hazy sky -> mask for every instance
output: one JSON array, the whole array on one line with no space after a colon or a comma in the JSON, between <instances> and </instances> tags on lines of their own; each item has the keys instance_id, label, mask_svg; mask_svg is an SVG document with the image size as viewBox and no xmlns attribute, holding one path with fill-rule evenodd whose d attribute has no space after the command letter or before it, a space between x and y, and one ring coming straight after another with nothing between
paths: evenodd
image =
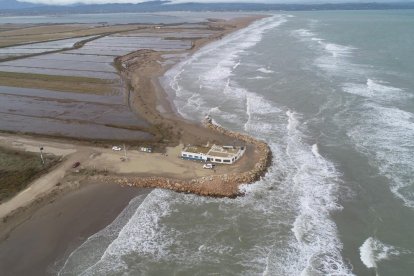
<instances>
[{"instance_id":1,"label":"hazy sky","mask_svg":"<svg viewBox=\"0 0 414 276\"><path fill-rule=\"evenodd\" d=\"M240 2L249 3L310 3L332 3L365 2L410 2L414 1L414 0L171 0L171 2L176 3L194 2L199 3L221 3L219 2L227 3L231 2L242 3ZM21 2L37 3L53 5L65 5L78 3L91 4L116 3L140 3L149 1L151 0L17 0Z\"/></svg>"}]
</instances>

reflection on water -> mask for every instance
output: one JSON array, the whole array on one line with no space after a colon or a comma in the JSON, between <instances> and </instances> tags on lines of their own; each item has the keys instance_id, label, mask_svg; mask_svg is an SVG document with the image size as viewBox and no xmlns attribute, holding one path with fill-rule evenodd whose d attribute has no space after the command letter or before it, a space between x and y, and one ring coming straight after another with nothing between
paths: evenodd
<instances>
[{"instance_id":1,"label":"reflection on water","mask_svg":"<svg viewBox=\"0 0 414 276\"><path fill-rule=\"evenodd\" d=\"M18 131L29 132L53 135L62 135L71 137L105 139L146 139L151 138L150 134L135 129L148 127L149 125L144 119L131 112L124 103L123 94L106 96L63 92L57 92L45 90L20 88L0 87L0 111L2 118L0 122L0 129L10 131Z\"/></svg>"}]
</instances>

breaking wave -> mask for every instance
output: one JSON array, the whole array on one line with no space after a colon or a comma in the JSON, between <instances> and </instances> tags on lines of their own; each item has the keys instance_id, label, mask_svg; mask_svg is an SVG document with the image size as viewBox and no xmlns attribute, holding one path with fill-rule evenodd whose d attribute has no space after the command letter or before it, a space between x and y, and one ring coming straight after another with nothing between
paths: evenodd
<instances>
[{"instance_id":1,"label":"breaking wave","mask_svg":"<svg viewBox=\"0 0 414 276\"><path fill-rule=\"evenodd\" d=\"M256 70L258 71L265 74L269 74L274 73L274 71L267 68L264 68L262 67Z\"/></svg>"},{"instance_id":2,"label":"breaking wave","mask_svg":"<svg viewBox=\"0 0 414 276\"><path fill-rule=\"evenodd\" d=\"M380 274L378 269L378 265L383 261L392 259L402 255L406 255L411 256L412 252L408 250L402 248L398 248L394 246L384 243L377 239L373 237L368 237L364 242L359 248L360 254L360 258L362 262L367 268L375 270L377 276L381 275Z\"/></svg>"},{"instance_id":3,"label":"breaking wave","mask_svg":"<svg viewBox=\"0 0 414 276\"><path fill-rule=\"evenodd\" d=\"M339 89L349 94L364 97L365 101L356 101L351 97L347 109L335 116L336 123L346 128L348 137L352 139L359 151L369 157L373 165L379 169L381 174L388 179L391 192L403 201L405 205L414 208L414 182L412 178L414 171L414 144L412 143L414 135L414 119L413 114L400 108L407 99L412 99L413 95L391 83L375 77L376 73L375 68L369 68L365 65L352 62L353 53L359 49L354 47L331 43L319 37L316 33L306 29L292 31L292 35L308 43L309 47L313 47L321 53L315 60L315 65L323 70L327 75L335 77L341 84Z\"/></svg>"},{"instance_id":4,"label":"breaking wave","mask_svg":"<svg viewBox=\"0 0 414 276\"><path fill-rule=\"evenodd\" d=\"M332 163L320 156L317 144L312 146L302 142L305 137L301 130L304 126L300 118L300 114L285 110L274 102L241 86L238 82L234 67L240 68L246 65L240 60L247 49L260 41L261 37L270 28L262 28L268 24L274 28L285 22L286 18L274 17L267 20L265 25L258 23L249 30L245 30L241 36L237 35L223 43L212 44L205 50L170 71L167 83L172 87L177 97L175 101L180 113L187 118L199 118L204 114L209 113L222 125L241 131L245 131L256 137L267 140L274 154L274 164L264 179L254 184L244 186L245 197L236 200L235 204L239 205L238 212L249 214L251 218L257 218L260 226L256 226L263 237L254 239L255 248L245 248L243 252L239 252L246 275L258 273L265 275L297 275L330 274L351 275L348 265L341 258L342 245L338 237L336 227L330 216L332 212L338 211L342 208L337 201L337 191L339 184L339 175ZM196 105L188 103L191 97L203 98L203 105ZM274 73L270 68L259 67L258 71L265 74ZM187 74L188 67L198 74ZM291 228L286 234L285 227ZM223 210L230 207L223 205ZM266 222L260 224L259 219ZM260 82L262 78L255 78Z\"/></svg>"},{"instance_id":5,"label":"breaking wave","mask_svg":"<svg viewBox=\"0 0 414 276\"><path fill-rule=\"evenodd\" d=\"M366 84L352 83L346 83L343 85L343 89L345 92L373 99L379 101L387 101L400 100L406 98L412 98L412 95L406 93L403 89L391 86L389 84L382 81L367 79Z\"/></svg>"}]
</instances>

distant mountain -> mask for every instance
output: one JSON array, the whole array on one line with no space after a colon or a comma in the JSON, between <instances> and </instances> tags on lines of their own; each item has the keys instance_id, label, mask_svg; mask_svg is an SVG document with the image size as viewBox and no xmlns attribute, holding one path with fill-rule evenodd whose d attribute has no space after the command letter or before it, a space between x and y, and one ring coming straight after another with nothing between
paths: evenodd
<instances>
[{"instance_id":1,"label":"distant mountain","mask_svg":"<svg viewBox=\"0 0 414 276\"><path fill-rule=\"evenodd\" d=\"M278 10L293 11L316 10L348 10L391 9L414 9L414 2L388 3L354 3L332 4L268 4L246 3L197 3L165 4L169 1L155 1L136 4L99 4L91 5L81 4L66 6L59 6L43 5L18 2L15 0L0 0L0 15L29 15L44 14L83 13L100 13L123 12L147 12L170 11L261 11Z\"/></svg>"},{"instance_id":2,"label":"distant mountain","mask_svg":"<svg viewBox=\"0 0 414 276\"><path fill-rule=\"evenodd\" d=\"M44 6L43 5L28 3L23 2L19 2L15 0L0 0L0 11L5 10L26 9L29 8Z\"/></svg>"}]
</instances>

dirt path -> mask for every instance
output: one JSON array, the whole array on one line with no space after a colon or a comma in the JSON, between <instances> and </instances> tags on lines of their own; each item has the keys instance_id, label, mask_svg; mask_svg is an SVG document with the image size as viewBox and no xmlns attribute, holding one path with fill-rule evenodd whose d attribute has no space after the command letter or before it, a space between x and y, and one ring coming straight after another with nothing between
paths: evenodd
<instances>
[{"instance_id":1,"label":"dirt path","mask_svg":"<svg viewBox=\"0 0 414 276\"><path fill-rule=\"evenodd\" d=\"M86 152L76 152L69 155L67 157L60 165L48 173L42 176L33 182L25 189L9 200L0 205L0 219L4 218L13 211L20 207L26 206L30 204L40 195L49 193L63 178L67 170L70 169L75 160L83 160L89 156Z\"/></svg>"},{"instance_id":2,"label":"dirt path","mask_svg":"<svg viewBox=\"0 0 414 276\"><path fill-rule=\"evenodd\" d=\"M45 154L54 154L63 158L63 162L43 176L34 181L25 189L9 200L0 205L0 219L4 218L19 208L27 206L34 202L40 197L52 192L57 187L59 183L65 180L65 176L69 174L76 177L76 173L81 170L100 173L104 172L115 176L119 175L138 176L136 177L147 176L170 177L184 180L219 174L224 174L232 172L239 172L243 171L243 159L239 162L233 165L227 165L217 166L215 171L203 169L201 163L183 160L179 156L183 145L167 148L166 153L146 153L138 151L138 147L127 150L128 160L122 161L125 151L114 151L106 148L89 146L81 144L70 144L51 139L34 137L23 137L15 135L0 134L0 145L17 150L33 152L39 152L39 146L43 145ZM82 163L76 170L71 166L76 162Z\"/></svg>"},{"instance_id":3,"label":"dirt path","mask_svg":"<svg viewBox=\"0 0 414 276\"><path fill-rule=\"evenodd\" d=\"M220 144L232 144L236 140L240 140L234 135L230 136L197 124L186 122L176 114L167 117L156 108L161 105L168 111L173 114L168 97L160 87L158 79L169 67L159 65L160 53L153 51L138 51L117 59L117 65L125 65L128 69L121 72L133 92L131 103L133 108L157 128L162 144L175 145L166 148L166 154L158 153L151 154L140 152L135 148L128 148L128 161L120 161L125 152L116 152L109 149L73 142L67 142L46 138L0 134L0 145L17 149L33 152L39 152L39 146L44 145L44 152L64 157L64 161L57 167L30 184L27 188L8 201L0 204L0 219L7 217L10 213L23 207L29 206L43 195L51 193L66 176L80 176L105 174L112 178L127 178L126 183L133 177L140 186L139 179L146 177L146 181L151 182L152 187L162 187L184 192L193 192L203 195L226 196L236 195L239 184L254 180L266 169L263 164L257 169L258 162L263 158L268 159L268 155L261 156L262 152L250 141L245 142L248 149L246 155L234 165L218 165L215 170L205 170L200 163L182 160L178 157L183 144L204 144L208 142ZM242 18L228 22L212 24L213 28L223 29L219 36L201 40L197 40L191 52L211 41L219 39L224 35L246 26L262 16L253 16L249 18ZM170 182L170 178L183 182L180 187ZM80 167L75 169L71 168L74 162L81 162ZM200 180L196 191L193 179ZM151 177L159 178L159 182L152 181ZM229 179L230 174L234 179Z\"/></svg>"}]
</instances>

